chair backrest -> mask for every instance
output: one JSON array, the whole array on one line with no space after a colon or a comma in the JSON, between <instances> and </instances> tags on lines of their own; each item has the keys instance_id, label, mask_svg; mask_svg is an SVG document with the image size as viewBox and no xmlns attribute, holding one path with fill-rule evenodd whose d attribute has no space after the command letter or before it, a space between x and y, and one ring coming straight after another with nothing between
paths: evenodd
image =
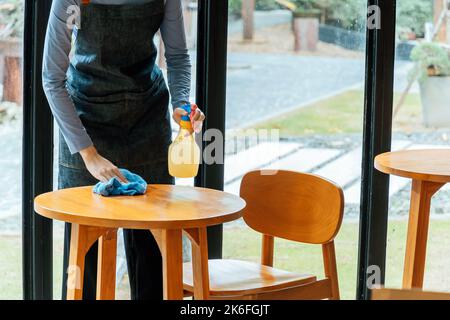
<instances>
[{"instance_id":1,"label":"chair backrest","mask_svg":"<svg viewBox=\"0 0 450 320\"><path fill-rule=\"evenodd\" d=\"M422 291L418 289L391 289L381 288L379 289L375 289L371 290L371 300L450 300L450 293L438 292L430 292Z\"/></svg>"},{"instance_id":2,"label":"chair backrest","mask_svg":"<svg viewBox=\"0 0 450 320\"><path fill-rule=\"evenodd\" d=\"M300 242L314 244L323 244L333 240L340 228L343 216L344 198L342 188L329 181L316 175L281 170L276 172L259 170L247 173L242 180L240 191L241 197L246 200L247 205L243 214L245 222L253 229L263 234Z\"/></svg>"}]
</instances>

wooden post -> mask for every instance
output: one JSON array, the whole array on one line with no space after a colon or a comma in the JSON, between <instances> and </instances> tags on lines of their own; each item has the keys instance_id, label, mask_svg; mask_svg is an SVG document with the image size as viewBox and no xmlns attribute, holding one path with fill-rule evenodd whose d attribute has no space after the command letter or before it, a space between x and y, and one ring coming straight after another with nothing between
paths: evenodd
<instances>
[{"instance_id":1,"label":"wooden post","mask_svg":"<svg viewBox=\"0 0 450 320\"><path fill-rule=\"evenodd\" d=\"M6 56L4 59L4 65L3 88L3 101L14 102L20 105L22 102L22 83L21 66L21 62L19 57L14 57Z\"/></svg>"},{"instance_id":2,"label":"wooden post","mask_svg":"<svg viewBox=\"0 0 450 320\"><path fill-rule=\"evenodd\" d=\"M319 18L303 17L294 17L294 52L305 51L316 51L319 39Z\"/></svg>"},{"instance_id":3,"label":"wooden post","mask_svg":"<svg viewBox=\"0 0 450 320\"><path fill-rule=\"evenodd\" d=\"M443 0L434 0L434 23L435 27L437 25L441 15L442 15L443 11L447 9L444 5L447 5L447 1ZM438 31L436 38L439 42L446 43L448 43L447 32L447 16L445 16L444 20L442 24L442 25Z\"/></svg>"},{"instance_id":4,"label":"wooden post","mask_svg":"<svg viewBox=\"0 0 450 320\"><path fill-rule=\"evenodd\" d=\"M2 101L14 102L21 105L22 101L22 76L21 55L20 51L21 47L21 40L17 39L13 39L9 40L0 40L0 51L2 51L2 55L3 59L0 63L3 63L3 96Z\"/></svg>"},{"instance_id":5,"label":"wooden post","mask_svg":"<svg viewBox=\"0 0 450 320\"><path fill-rule=\"evenodd\" d=\"M246 40L253 40L254 36L254 18L255 0L242 0L242 9L243 31L243 39Z\"/></svg>"}]
</instances>

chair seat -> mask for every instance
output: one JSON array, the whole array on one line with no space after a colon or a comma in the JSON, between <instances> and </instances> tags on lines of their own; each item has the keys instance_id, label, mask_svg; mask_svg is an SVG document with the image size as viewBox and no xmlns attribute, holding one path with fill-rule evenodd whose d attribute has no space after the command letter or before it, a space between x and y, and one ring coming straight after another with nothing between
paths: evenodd
<instances>
[{"instance_id":1,"label":"chair seat","mask_svg":"<svg viewBox=\"0 0 450 320\"><path fill-rule=\"evenodd\" d=\"M209 260L210 296L223 296L246 295L279 290L314 282L317 280L316 276L307 274L299 274L281 270L255 263L243 261L218 259L219 260ZM193 292L192 263L189 262L184 264L183 268L184 272L184 289Z\"/></svg>"}]
</instances>

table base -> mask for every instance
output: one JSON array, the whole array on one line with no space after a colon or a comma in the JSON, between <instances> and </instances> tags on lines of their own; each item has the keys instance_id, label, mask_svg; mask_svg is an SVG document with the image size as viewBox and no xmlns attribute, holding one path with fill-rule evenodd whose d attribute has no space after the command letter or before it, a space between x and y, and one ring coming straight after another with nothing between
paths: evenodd
<instances>
[{"instance_id":1,"label":"table base","mask_svg":"<svg viewBox=\"0 0 450 320\"><path fill-rule=\"evenodd\" d=\"M85 256L92 245L98 240L98 245L97 300L115 300L116 266L117 234L117 229L95 227L76 224L72 224L67 286L67 300L81 300L83 291L83 280ZM163 277L164 299L169 300L182 300L184 296L183 283L182 233L185 232L191 241L192 247L192 258L194 277L194 298L199 299L208 299L209 293L208 252L206 227L187 229L151 229L162 255L163 265Z\"/></svg>"}]
</instances>

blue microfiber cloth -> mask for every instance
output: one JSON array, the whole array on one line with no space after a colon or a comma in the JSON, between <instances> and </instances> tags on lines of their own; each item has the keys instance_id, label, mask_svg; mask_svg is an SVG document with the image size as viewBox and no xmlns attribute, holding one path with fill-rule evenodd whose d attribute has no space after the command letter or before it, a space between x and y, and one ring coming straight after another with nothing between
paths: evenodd
<instances>
[{"instance_id":1,"label":"blue microfiber cloth","mask_svg":"<svg viewBox=\"0 0 450 320\"><path fill-rule=\"evenodd\" d=\"M97 183L94 187L93 192L99 194L103 196L109 196L126 195L128 196L141 195L145 193L147 188L147 183L143 178L138 175L134 174L129 171L125 169L119 169L126 179L127 179L128 183L121 183L118 178L112 178L106 183L101 182Z\"/></svg>"}]
</instances>

